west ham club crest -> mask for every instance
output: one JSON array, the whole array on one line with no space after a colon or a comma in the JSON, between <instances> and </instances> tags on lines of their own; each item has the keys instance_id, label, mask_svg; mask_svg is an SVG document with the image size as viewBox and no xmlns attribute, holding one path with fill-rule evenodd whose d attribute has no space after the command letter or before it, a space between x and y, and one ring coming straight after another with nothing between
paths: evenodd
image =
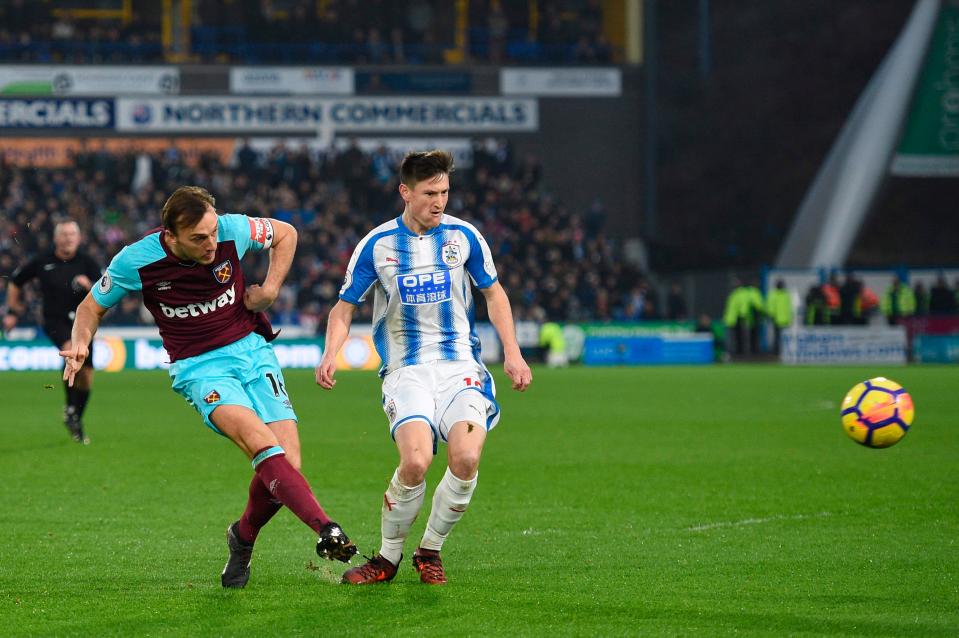
<instances>
[{"instance_id":1,"label":"west ham club crest","mask_svg":"<svg viewBox=\"0 0 959 638\"><path fill-rule=\"evenodd\" d=\"M215 278L219 283L224 284L230 280L232 276L232 264L230 260L226 260L213 268L212 272Z\"/></svg>"}]
</instances>

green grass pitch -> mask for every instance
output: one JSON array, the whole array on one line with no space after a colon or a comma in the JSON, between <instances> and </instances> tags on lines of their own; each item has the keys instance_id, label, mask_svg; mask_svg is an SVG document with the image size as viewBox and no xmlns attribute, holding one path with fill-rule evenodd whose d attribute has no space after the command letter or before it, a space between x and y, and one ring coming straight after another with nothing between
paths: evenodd
<instances>
[{"instance_id":1,"label":"green grass pitch","mask_svg":"<svg viewBox=\"0 0 959 638\"><path fill-rule=\"evenodd\" d=\"M55 373L4 373L1 378L0 634L8 636L87 635L373 635L950 636L959 635L959 367L793 368L775 366L534 370L534 384L525 396L511 391L497 370L504 416L488 442L473 503L443 549L450 582L445 588L420 585L408 559L425 526L425 511L415 523L398 576L392 584L355 589L337 584L342 567L316 559L313 534L285 510L264 530L258 542L251 581L245 590L221 590L218 577L226 556L224 529L242 513L251 469L234 445L207 430L160 372L99 373L86 421L93 443L86 448L70 442L59 418L62 392ZM340 373L333 393L314 386L311 371L287 372L287 385L301 420L305 472L324 506L368 555L378 548L380 496L397 461L379 403L379 381L372 373ZM885 450L865 449L846 438L839 425L838 403L855 382L884 373L906 386L917 404L914 428L900 444ZM440 459L430 471L430 490L446 466Z\"/></svg>"}]
</instances>

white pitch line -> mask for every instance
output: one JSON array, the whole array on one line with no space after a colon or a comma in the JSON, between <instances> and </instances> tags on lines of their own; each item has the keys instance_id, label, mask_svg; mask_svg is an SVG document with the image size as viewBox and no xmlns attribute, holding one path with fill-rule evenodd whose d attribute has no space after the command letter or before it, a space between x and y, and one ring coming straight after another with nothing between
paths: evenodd
<instances>
[{"instance_id":1,"label":"white pitch line","mask_svg":"<svg viewBox=\"0 0 959 638\"><path fill-rule=\"evenodd\" d=\"M732 527L740 527L748 525L752 525L785 520L801 520L815 518L822 518L831 516L832 512L819 512L811 514L783 515L779 515L761 518L752 518L735 521L729 521L712 523L686 528L686 531L695 532L707 531L712 529Z\"/></svg>"}]
</instances>

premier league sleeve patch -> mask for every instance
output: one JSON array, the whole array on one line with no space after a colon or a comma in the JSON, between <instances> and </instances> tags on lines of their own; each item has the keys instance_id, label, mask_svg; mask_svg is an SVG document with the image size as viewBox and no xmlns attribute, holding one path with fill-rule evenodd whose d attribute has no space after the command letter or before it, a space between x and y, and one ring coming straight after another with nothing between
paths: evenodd
<instances>
[{"instance_id":1,"label":"premier league sleeve patch","mask_svg":"<svg viewBox=\"0 0 959 638\"><path fill-rule=\"evenodd\" d=\"M449 301L451 297L451 279L449 271L441 270L429 273L397 275L396 281L401 303L407 305L419 305L432 304Z\"/></svg>"},{"instance_id":2,"label":"premier league sleeve patch","mask_svg":"<svg viewBox=\"0 0 959 638\"><path fill-rule=\"evenodd\" d=\"M113 283L111 278L108 273L104 273L100 279L98 286L98 289L101 294L107 294L111 291L113 287Z\"/></svg>"}]
</instances>

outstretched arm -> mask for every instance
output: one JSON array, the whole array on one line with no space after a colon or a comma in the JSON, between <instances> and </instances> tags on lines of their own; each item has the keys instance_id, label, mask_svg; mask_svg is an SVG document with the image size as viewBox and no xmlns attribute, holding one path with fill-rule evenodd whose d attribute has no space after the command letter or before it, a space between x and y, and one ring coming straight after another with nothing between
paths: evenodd
<instances>
[{"instance_id":1,"label":"outstretched arm","mask_svg":"<svg viewBox=\"0 0 959 638\"><path fill-rule=\"evenodd\" d=\"M340 299L329 314L324 353L323 358L315 371L316 383L327 390L332 389L336 382L334 376L336 369L336 356L348 336L353 316L357 306Z\"/></svg>"},{"instance_id":2,"label":"outstretched arm","mask_svg":"<svg viewBox=\"0 0 959 638\"><path fill-rule=\"evenodd\" d=\"M528 387L532 380L531 370L523 358L515 336L515 330L509 300L499 281L481 290L487 302L489 318L497 332L503 346L504 356L504 371L512 382L513 389L523 392Z\"/></svg>"},{"instance_id":3,"label":"outstretched arm","mask_svg":"<svg viewBox=\"0 0 959 638\"><path fill-rule=\"evenodd\" d=\"M269 219L275 233L269 252L270 263L266 278L261 285L252 285L247 288L244 294L244 303L247 308L255 313L268 309L276 299L290 269L297 244L297 231L291 224L274 219Z\"/></svg>"},{"instance_id":4,"label":"outstretched arm","mask_svg":"<svg viewBox=\"0 0 959 638\"><path fill-rule=\"evenodd\" d=\"M107 309L95 301L91 293L88 294L77 308L71 335L70 348L59 353L65 360L63 379L72 387L76 373L80 370L89 355L89 347L95 333Z\"/></svg>"}]
</instances>

